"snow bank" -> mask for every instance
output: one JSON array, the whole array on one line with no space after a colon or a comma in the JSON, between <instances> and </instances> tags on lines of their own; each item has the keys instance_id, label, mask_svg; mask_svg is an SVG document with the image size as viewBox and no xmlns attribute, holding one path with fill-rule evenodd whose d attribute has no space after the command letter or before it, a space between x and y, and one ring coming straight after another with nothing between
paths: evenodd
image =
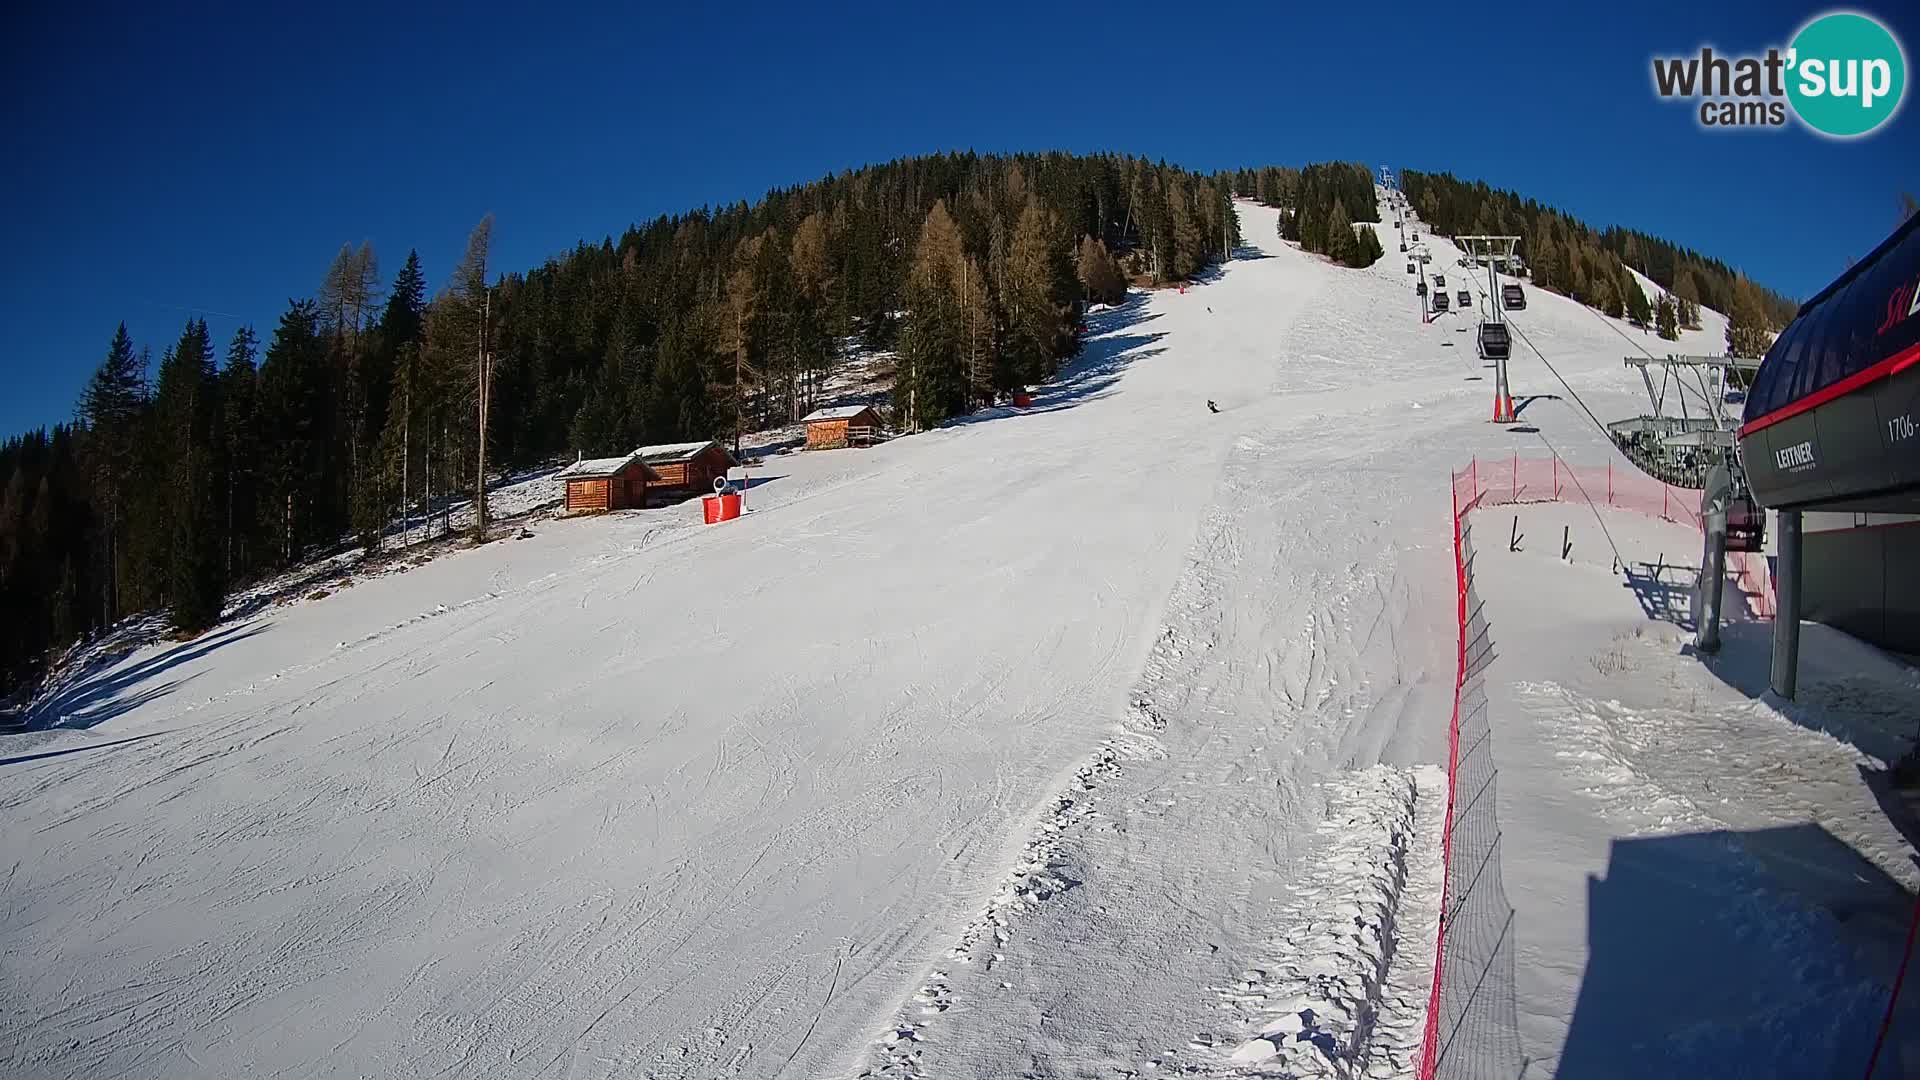
<instances>
[{"instance_id":1,"label":"snow bank","mask_svg":"<svg viewBox=\"0 0 1920 1080\"><path fill-rule=\"evenodd\" d=\"M1431 827L1426 845L1416 845L1415 820L1436 821L1443 815L1445 772L1431 765L1414 771L1380 767L1332 778L1326 786L1327 815L1318 829L1326 841L1296 894L1302 903L1291 924L1279 929L1268 966L1248 969L1235 983L1217 989L1225 1005L1246 1017L1258 1033L1231 1050L1230 1061L1289 1077L1404 1076L1416 1065L1427 1005L1423 972L1430 976L1431 956L1420 959L1438 923L1440 865ZM1408 962L1392 964L1402 950ZM1387 981L1390 966L1399 978Z\"/></svg>"}]
</instances>

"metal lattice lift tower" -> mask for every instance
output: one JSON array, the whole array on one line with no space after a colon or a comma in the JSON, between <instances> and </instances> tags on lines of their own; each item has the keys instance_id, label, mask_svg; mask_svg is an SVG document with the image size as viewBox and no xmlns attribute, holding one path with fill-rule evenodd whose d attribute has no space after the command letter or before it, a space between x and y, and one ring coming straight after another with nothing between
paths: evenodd
<instances>
[{"instance_id":1,"label":"metal lattice lift tower","mask_svg":"<svg viewBox=\"0 0 1920 1080\"><path fill-rule=\"evenodd\" d=\"M1726 407L1731 372L1756 372L1760 360L1725 356L1671 355L1661 358L1642 355L1625 357L1626 366L1639 368L1653 408L1651 414L1606 425L1618 448L1640 469L1670 485L1703 489L1701 508L1705 549L1697 595L1697 648L1709 654L1719 648L1722 595L1727 551L1751 553L1763 550L1766 515L1753 498L1735 445L1739 419ZM1664 411L1668 403L1678 404L1679 417ZM1651 369L1662 369L1657 385ZM1688 408L1689 395L1698 407Z\"/></svg>"},{"instance_id":2,"label":"metal lattice lift tower","mask_svg":"<svg viewBox=\"0 0 1920 1080\"><path fill-rule=\"evenodd\" d=\"M1699 487L1709 470L1732 446L1739 420L1728 410L1726 397L1731 386L1729 372L1754 372L1759 360L1724 356L1673 355L1656 357L1642 355L1624 357L1625 366L1640 369L1652 409L1650 414L1606 425L1617 446L1642 470L1670 484L1691 488ZM1679 416L1665 412L1667 404L1678 404ZM1656 384L1653 368L1662 369Z\"/></svg>"},{"instance_id":3,"label":"metal lattice lift tower","mask_svg":"<svg viewBox=\"0 0 1920 1080\"><path fill-rule=\"evenodd\" d=\"M1517 263L1516 248L1521 238L1517 236L1468 235L1455 237L1456 244L1463 246L1474 260L1484 262L1488 269L1488 294L1489 309L1486 321L1496 325L1504 323L1501 285L1498 279L1498 268ZM1516 423L1517 419L1509 387L1507 357L1501 354L1494 359L1496 369L1495 392L1492 422L1504 424Z\"/></svg>"}]
</instances>

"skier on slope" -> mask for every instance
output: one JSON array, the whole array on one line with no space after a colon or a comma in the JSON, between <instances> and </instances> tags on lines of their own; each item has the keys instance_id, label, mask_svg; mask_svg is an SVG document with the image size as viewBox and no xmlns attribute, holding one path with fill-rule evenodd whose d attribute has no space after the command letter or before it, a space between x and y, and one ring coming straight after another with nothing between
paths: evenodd
<instances>
[{"instance_id":1,"label":"skier on slope","mask_svg":"<svg viewBox=\"0 0 1920 1080\"><path fill-rule=\"evenodd\" d=\"M1214 401L1209 399L1206 404L1211 413L1218 414L1220 410L1219 406Z\"/></svg>"}]
</instances>

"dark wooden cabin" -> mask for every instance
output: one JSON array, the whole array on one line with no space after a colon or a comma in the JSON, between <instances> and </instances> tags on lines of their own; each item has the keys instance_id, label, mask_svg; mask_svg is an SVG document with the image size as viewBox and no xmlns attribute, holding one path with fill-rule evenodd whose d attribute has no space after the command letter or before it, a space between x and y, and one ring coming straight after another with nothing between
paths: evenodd
<instances>
[{"instance_id":1,"label":"dark wooden cabin","mask_svg":"<svg viewBox=\"0 0 1920 1080\"><path fill-rule=\"evenodd\" d=\"M565 512L570 513L593 513L644 507L648 487L656 477L637 452L622 457L580 460L561 470L557 475L565 484Z\"/></svg>"},{"instance_id":2,"label":"dark wooden cabin","mask_svg":"<svg viewBox=\"0 0 1920 1080\"><path fill-rule=\"evenodd\" d=\"M640 447L635 453L651 472L648 482L649 490L656 495L673 498L712 493L714 478L725 476L729 468L737 464L733 456L717 442L705 441Z\"/></svg>"},{"instance_id":3,"label":"dark wooden cabin","mask_svg":"<svg viewBox=\"0 0 1920 1080\"><path fill-rule=\"evenodd\" d=\"M866 445L877 441L884 422L874 407L863 405L853 405L816 410L802 419L806 430L806 450L839 448L854 445Z\"/></svg>"}]
</instances>

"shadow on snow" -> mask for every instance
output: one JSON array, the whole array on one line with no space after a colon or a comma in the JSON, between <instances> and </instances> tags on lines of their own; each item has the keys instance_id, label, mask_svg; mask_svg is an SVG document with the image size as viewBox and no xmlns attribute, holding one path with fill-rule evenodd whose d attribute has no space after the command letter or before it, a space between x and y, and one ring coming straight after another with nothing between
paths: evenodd
<instances>
[{"instance_id":1,"label":"shadow on snow","mask_svg":"<svg viewBox=\"0 0 1920 1080\"><path fill-rule=\"evenodd\" d=\"M123 653L105 654L88 662L56 691L39 699L24 715L24 730L89 729L173 691L195 676L153 685L144 685L172 669L205 656L229 644L264 633L270 624L253 621L231 624L176 645L146 659L122 666Z\"/></svg>"},{"instance_id":2,"label":"shadow on snow","mask_svg":"<svg viewBox=\"0 0 1920 1080\"><path fill-rule=\"evenodd\" d=\"M1660 1075L1861 1075L1887 1003L1914 897L1864 856L1816 824L1802 824L1745 831L1720 831L1612 840L1605 876L1588 876L1588 957L1556 1073L1565 1079L1629 1075L1649 1067ZM1905 1076L1920 1063L1920 996L1906 995L1875 1075Z\"/></svg>"},{"instance_id":3,"label":"shadow on snow","mask_svg":"<svg viewBox=\"0 0 1920 1080\"><path fill-rule=\"evenodd\" d=\"M1032 394L1033 404L1024 409L996 406L950 420L945 426L961 426L1009 417L1061 411L1108 395L1128 366L1165 351L1152 345L1166 335L1157 332L1137 333L1130 331L1161 316L1145 312L1148 294L1136 291L1120 304L1087 315L1088 333L1078 354L1070 360L1052 382L1043 385Z\"/></svg>"}]
</instances>

